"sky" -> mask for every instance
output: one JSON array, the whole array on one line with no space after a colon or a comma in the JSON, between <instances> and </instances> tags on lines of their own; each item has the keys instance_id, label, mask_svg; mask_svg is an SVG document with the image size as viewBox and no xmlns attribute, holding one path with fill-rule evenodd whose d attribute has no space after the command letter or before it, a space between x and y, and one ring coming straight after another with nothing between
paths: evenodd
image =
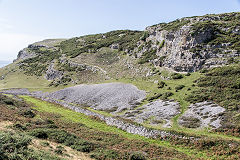
<instances>
[{"instance_id":1,"label":"sky","mask_svg":"<svg viewBox=\"0 0 240 160\"><path fill-rule=\"evenodd\" d=\"M137 30L143 30L148 26L163 22L168 22L179 18L193 16L198 16L207 14L231 12L240 12L240 0L0 0L0 61L11 61L17 57L18 51L28 46L28 44L45 39L54 38L69 38L89 34L102 33L114 30L126 29Z\"/></svg>"}]
</instances>

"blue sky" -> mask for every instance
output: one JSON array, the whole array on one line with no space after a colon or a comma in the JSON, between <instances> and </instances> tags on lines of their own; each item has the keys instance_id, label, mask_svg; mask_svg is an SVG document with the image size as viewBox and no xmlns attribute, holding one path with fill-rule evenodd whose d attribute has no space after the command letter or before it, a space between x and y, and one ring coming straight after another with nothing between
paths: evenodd
<instances>
[{"instance_id":1,"label":"blue sky","mask_svg":"<svg viewBox=\"0 0 240 160\"><path fill-rule=\"evenodd\" d=\"M108 31L121 29L144 30L145 27L162 22L168 22L182 17L208 14L213 13L235 12L240 11L240 0L159 0L0 0L0 60L13 60L16 56L18 51L33 42L48 38L68 38L82 35L106 32Z\"/></svg>"}]
</instances>

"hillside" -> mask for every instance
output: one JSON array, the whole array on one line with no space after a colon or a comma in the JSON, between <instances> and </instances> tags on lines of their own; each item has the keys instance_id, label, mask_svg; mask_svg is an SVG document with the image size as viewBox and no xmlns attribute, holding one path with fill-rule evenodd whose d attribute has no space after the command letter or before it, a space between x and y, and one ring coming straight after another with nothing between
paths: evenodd
<instances>
[{"instance_id":1,"label":"hillside","mask_svg":"<svg viewBox=\"0 0 240 160\"><path fill-rule=\"evenodd\" d=\"M15 140L22 136L19 132L23 130L24 141L25 149L19 152L26 152L25 157L34 154L41 155L39 147L48 150L48 146L39 146L38 141L51 144L53 147L47 156L51 155L57 159L81 156L96 159L227 159L239 159L240 126L240 12L182 18L168 23L162 23L147 27L144 31L119 30L99 34L76 37L69 39L49 39L31 44L19 52L17 58L12 64L0 69L0 81L1 105L0 123L9 123L10 129L0 128L0 134L9 137L8 133L1 133L1 130L14 131ZM72 155L67 156L68 150ZM34 115L30 117L24 113ZM59 137L53 138L59 133ZM0 143L0 153L2 152Z\"/></svg>"}]
</instances>

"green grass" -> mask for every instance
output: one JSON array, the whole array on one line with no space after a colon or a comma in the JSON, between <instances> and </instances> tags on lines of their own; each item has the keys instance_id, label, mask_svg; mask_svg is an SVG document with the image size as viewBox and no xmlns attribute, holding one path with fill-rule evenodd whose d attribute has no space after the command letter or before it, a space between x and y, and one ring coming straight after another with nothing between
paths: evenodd
<instances>
[{"instance_id":1,"label":"green grass","mask_svg":"<svg viewBox=\"0 0 240 160\"><path fill-rule=\"evenodd\" d=\"M61 42L65 40L68 40L66 39L45 39L45 40L33 43L35 44L33 45L47 45L49 47L54 47L58 45L60 45Z\"/></svg>"},{"instance_id":2,"label":"green grass","mask_svg":"<svg viewBox=\"0 0 240 160\"><path fill-rule=\"evenodd\" d=\"M108 117L112 117L113 115L105 111L102 111L96 110L90 107L87 107L86 109L93 112L103 115Z\"/></svg>"},{"instance_id":3,"label":"green grass","mask_svg":"<svg viewBox=\"0 0 240 160\"><path fill-rule=\"evenodd\" d=\"M46 86L50 83L42 77L31 76L27 76L25 75L21 72L15 71L17 72L9 73L7 76L4 80L0 81L0 89L13 88L49 88Z\"/></svg>"},{"instance_id":4,"label":"green grass","mask_svg":"<svg viewBox=\"0 0 240 160\"><path fill-rule=\"evenodd\" d=\"M179 147L172 145L168 142L155 139L151 139L141 136L128 133L115 127L109 126L102 122L98 122L83 114L75 112L71 110L46 102L27 96L21 96L26 102L31 103L35 105L34 109L39 110L37 111L44 112L53 113L61 115L63 120L68 121L79 123L86 125L88 127L99 131L108 132L120 135L126 138L131 139L141 140L152 144L156 144L160 146L165 147L172 149L174 149L178 151L186 154L192 157L198 158L202 158L206 159L208 158L206 154L204 152L200 152L193 149L189 149L184 147Z\"/></svg>"}]
</instances>

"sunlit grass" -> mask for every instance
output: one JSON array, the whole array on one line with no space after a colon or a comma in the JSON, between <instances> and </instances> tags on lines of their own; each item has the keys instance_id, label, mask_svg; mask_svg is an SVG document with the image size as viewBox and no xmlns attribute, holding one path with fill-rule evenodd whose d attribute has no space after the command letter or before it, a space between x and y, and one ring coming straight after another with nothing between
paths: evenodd
<instances>
[{"instance_id":1,"label":"sunlit grass","mask_svg":"<svg viewBox=\"0 0 240 160\"><path fill-rule=\"evenodd\" d=\"M81 113L78 113L60 106L56 105L43 101L27 96L21 96L26 102L31 103L35 106L37 106L33 108L41 112L45 112L59 114L63 120L67 121L71 121L71 122L84 124L85 126L96 130L105 132L109 132L120 135L126 138L131 139L141 140L152 144L156 144L160 146L168 148L177 150L178 151L188 155L194 158L202 158L207 159L207 155L203 152L197 151L196 150L183 147L180 147L172 145L168 142L155 139L152 139L137 135L128 133L122 130L112 126L109 126L103 122L101 122L94 120L87 116Z\"/></svg>"}]
</instances>

